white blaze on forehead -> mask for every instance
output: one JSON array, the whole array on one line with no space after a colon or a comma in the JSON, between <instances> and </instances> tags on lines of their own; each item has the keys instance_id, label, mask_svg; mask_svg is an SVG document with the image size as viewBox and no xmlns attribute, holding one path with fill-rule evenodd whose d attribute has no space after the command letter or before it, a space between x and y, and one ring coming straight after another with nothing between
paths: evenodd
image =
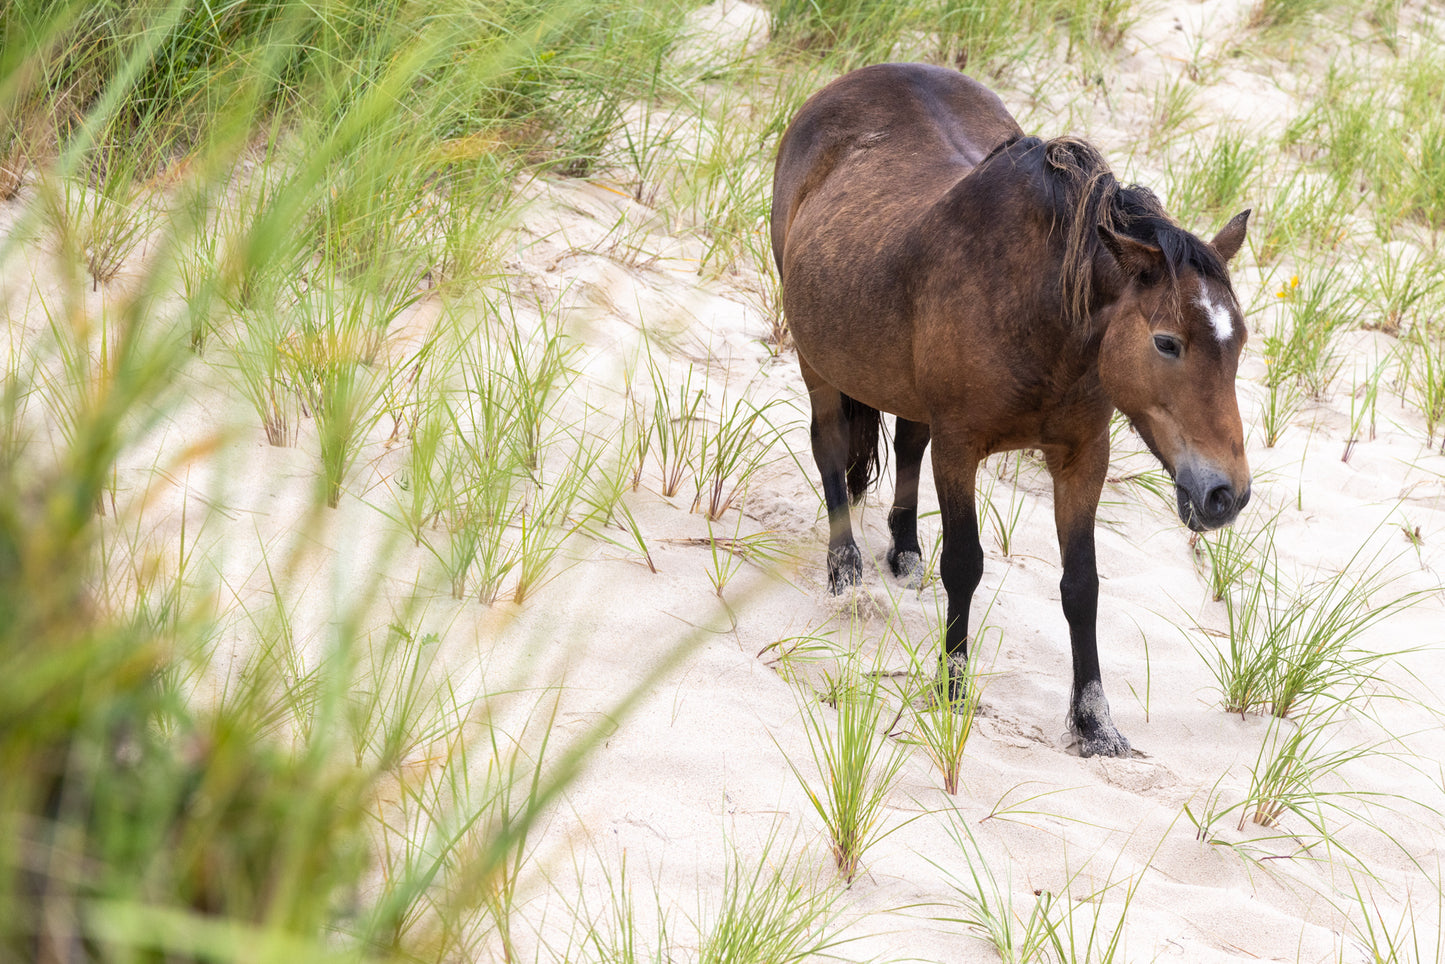
<instances>
[{"instance_id":1,"label":"white blaze on forehead","mask_svg":"<svg viewBox=\"0 0 1445 964\"><path fill-rule=\"evenodd\" d=\"M1219 342L1224 343L1230 340L1234 332L1231 313L1225 305L1218 301L1213 299L1205 292L1201 292L1198 299L1199 306L1209 321L1216 337Z\"/></svg>"}]
</instances>

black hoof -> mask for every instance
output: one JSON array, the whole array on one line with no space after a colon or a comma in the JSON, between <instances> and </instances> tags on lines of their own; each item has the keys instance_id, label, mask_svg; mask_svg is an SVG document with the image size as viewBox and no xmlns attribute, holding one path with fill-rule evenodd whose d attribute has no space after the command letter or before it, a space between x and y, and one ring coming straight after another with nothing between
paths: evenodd
<instances>
[{"instance_id":1,"label":"black hoof","mask_svg":"<svg viewBox=\"0 0 1445 964\"><path fill-rule=\"evenodd\" d=\"M837 595L853 587L860 585L862 581L862 561L860 552L855 544L849 544L840 547L830 548L828 554L829 590L832 594Z\"/></svg>"},{"instance_id":2,"label":"black hoof","mask_svg":"<svg viewBox=\"0 0 1445 964\"><path fill-rule=\"evenodd\" d=\"M941 699L960 710L964 709L968 695L967 656L963 653L947 654L941 661L939 679L939 694Z\"/></svg>"},{"instance_id":3,"label":"black hoof","mask_svg":"<svg viewBox=\"0 0 1445 964\"><path fill-rule=\"evenodd\" d=\"M1081 757L1129 757L1133 752L1128 740L1111 725L1098 727L1092 735L1086 735L1082 732L1076 732L1075 736Z\"/></svg>"},{"instance_id":4,"label":"black hoof","mask_svg":"<svg viewBox=\"0 0 1445 964\"><path fill-rule=\"evenodd\" d=\"M1101 686L1097 681L1085 685L1081 694L1075 699L1068 723L1081 757L1105 756L1112 757L1125 757L1131 755L1132 750L1129 742L1112 724L1109 708Z\"/></svg>"},{"instance_id":5,"label":"black hoof","mask_svg":"<svg viewBox=\"0 0 1445 964\"><path fill-rule=\"evenodd\" d=\"M894 576L898 579L909 589L918 589L923 585L924 567L920 552L910 550L901 551L890 549L887 557L890 568Z\"/></svg>"}]
</instances>

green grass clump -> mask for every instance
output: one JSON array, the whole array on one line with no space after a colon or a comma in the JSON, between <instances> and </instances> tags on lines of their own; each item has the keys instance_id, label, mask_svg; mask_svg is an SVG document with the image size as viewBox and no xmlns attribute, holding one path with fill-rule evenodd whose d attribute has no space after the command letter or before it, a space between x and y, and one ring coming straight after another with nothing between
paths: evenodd
<instances>
[{"instance_id":1,"label":"green grass clump","mask_svg":"<svg viewBox=\"0 0 1445 964\"><path fill-rule=\"evenodd\" d=\"M1247 24L1251 29L1270 30L1280 30L1305 24L1318 14L1328 9L1328 4L1321 0L1258 0L1250 9Z\"/></svg>"},{"instance_id":2,"label":"green grass clump","mask_svg":"<svg viewBox=\"0 0 1445 964\"><path fill-rule=\"evenodd\" d=\"M1334 344L1337 334L1356 321L1358 308L1353 292L1346 289L1337 270L1332 268L1302 279L1296 275L1276 293L1282 309L1275 329L1264 336L1264 350L1269 370L1266 381L1271 390L1289 381L1308 397L1319 400L1328 396L1344 362Z\"/></svg>"},{"instance_id":3,"label":"green grass clump","mask_svg":"<svg viewBox=\"0 0 1445 964\"><path fill-rule=\"evenodd\" d=\"M1248 205L1246 197L1256 180L1263 153L1259 145L1250 142L1244 132L1226 130L1217 134L1207 148L1196 142L1188 158L1175 162L1173 179L1167 191L1170 212L1183 224L1218 223Z\"/></svg>"},{"instance_id":4,"label":"green grass clump","mask_svg":"<svg viewBox=\"0 0 1445 964\"><path fill-rule=\"evenodd\" d=\"M1445 335L1424 325L1416 325L1400 344L1406 383L1426 424L1426 444L1433 447L1437 428L1445 422ZM1442 433L1442 446L1445 446L1445 433Z\"/></svg>"},{"instance_id":5,"label":"green grass clump","mask_svg":"<svg viewBox=\"0 0 1445 964\"><path fill-rule=\"evenodd\" d=\"M847 51L849 59L859 65L889 59L905 34L919 26L924 15L923 5L912 3L893 3L886 0L837 0L824 4L803 0L779 0L771 6L772 25L771 34L777 40L805 50L818 49L826 52L841 48Z\"/></svg>"},{"instance_id":6,"label":"green grass clump","mask_svg":"<svg viewBox=\"0 0 1445 964\"><path fill-rule=\"evenodd\" d=\"M1235 589L1223 592L1229 624L1226 648L1202 652L1220 688L1224 710L1235 714L1263 708L1275 717L1287 717L1300 707L1339 688L1354 688L1364 680L1385 687L1378 668L1398 653L1362 649L1352 644L1362 634L1418 600L1419 593L1387 594L1388 579L1377 558L1360 549L1339 572L1295 588L1280 570L1272 527L1266 527L1236 553L1251 556L1253 561L1232 563L1231 569L1247 566L1253 574Z\"/></svg>"},{"instance_id":7,"label":"green grass clump","mask_svg":"<svg viewBox=\"0 0 1445 964\"><path fill-rule=\"evenodd\" d=\"M1262 548L1272 546L1275 521L1273 518L1251 535L1234 525L1199 535L1197 542L1203 546L1208 562L1208 584L1215 602L1226 600L1231 589L1255 572L1262 556L1266 555Z\"/></svg>"},{"instance_id":8,"label":"green grass clump","mask_svg":"<svg viewBox=\"0 0 1445 964\"><path fill-rule=\"evenodd\" d=\"M1255 255L1261 263L1273 263L1287 255L1303 259L1312 251L1333 251L1342 239L1344 219L1356 202L1354 190L1343 187L1335 178L1320 174L1297 172L1287 180L1262 192L1258 228L1252 236L1252 244Z\"/></svg>"},{"instance_id":9,"label":"green grass clump","mask_svg":"<svg viewBox=\"0 0 1445 964\"><path fill-rule=\"evenodd\" d=\"M324 126L349 112L403 62L412 87L406 128L441 141L484 134L525 143L546 135L551 149L572 165L592 156L615 123L616 105L646 82L681 26L682 4L670 2L545 3L373 3L362 0L334 0L320 5L287 0L216 5L176 0L138 6L112 1L80 6L59 0L24 0L8 5L0 22L0 34L14 41L6 47L38 54L28 67L30 83L12 98L17 114L53 118L49 137L62 148L91 126L87 115L97 101L117 95L117 81L126 86L108 135L121 144L143 131L153 136L149 162L156 166L204 146L233 121L238 100L257 115L314 118ZM562 88L572 96L553 97Z\"/></svg>"},{"instance_id":10,"label":"green grass clump","mask_svg":"<svg viewBox=\"0 0 1445 964\"><path fill-rule=\"evenodd\" d=\"M1378 76L1332 62L1324 76L1311 110L1291 122L1283 140L1313 161L1333 179L1350 211L1362 204L1368 208L1381 238L1388 241L1402 225L1419 224L1436 231L1445 223L1445 197L1440 186L1445 163L1445 124L1434 100L1445 75L1440 66L1439 39L1427 30L1408 58L1402 57L1389 66L1387 82L1381 83Z\"/></svg>"},{"instance_id":11,"label":"green grass clump","mask_svg":"<svg viewBox=\"0 0 1445 964\"><path fill-rule=\"evenodd\" d=\"M1445 120L1438 109L1438 92L1445 81L1445 70L1440 61L1441 46L1438 41L1424 46L1419 55L1401 64L1399 80L1402 96L1392 123L1380 136L1380 155L1375 185L1387 211L1395 218L1417 220L1435 231L1445 226Z\"/></svg>"},{"instance_id":12,"label":"green grass clump","mask_svg":"<svg viewBox=\"0 0 1445 964\"><path fill-rule=\"evenodd\" d=\"M721 903L701 929L701 942L695 959L706 964L730 964L737 961L800 962L824 953L841 942L838 933L838 893L810 879L802 863L770 859L774 840L770 838L763 858L747 862L734 850L725 866Z\"/></svg>"},{"instance_id":13,"label":"green grass clump","mask_svg":"<svg viewBox=\"0 0 1445 964\"><path fill-rule=\"evenodd\" d=\"M1065 60L1084 59L1114 50L1137 19L1137 7L1133 0L1085 0L1076 3L1045 0L1009 4L991 0L909 0L892 3L876 0L776 0L771 5L773 38L778 43L832 57L847 67L925 53L933 60L951 63L978 77L1001 75L1030 56L1061 55Z\"/></svg>"},{"instance_id":14,"label":"green grass clump","mask_svg":"<svg viewBox=\"0 0 1445 964\"><path fill-rule=\"evenodd\" d=\"M1043 954L1050 941L1049 928L1046 919L1048 900L1041 895L1035 895L1026 918L1015 906L1016 898L1012 885L1011 863L1006 862L1002 886L993 869L994 862L986 855L966 820L955 810L949 810L946 828L950 838L964 859L967 870L966 878L949 867L930 860L945 876L958 901L957 917L940 917L943 921L961 924L972 935L992 946L1003 964L1026 964L1043 959Z\"/></svg>"},{"instance_id":15,"label":"green grass clump","mask_svg":"<svg viewBox=\"0 0 1445 964\"><path fill-rule=\"evenodd\" d=\"M889 717L887 701L877 673L861 673L852 657L846 658L839 671L841 675L829 681L827 695L802 698L801 705L804 728L820 778L816 785L790 759L789 764L827 830L836 866L845 881L851 883L859 873L863 854L880 837L886 804L894 782L906 758L900 747L890 740L884 724Z\"/></svg>"}]
</instances>

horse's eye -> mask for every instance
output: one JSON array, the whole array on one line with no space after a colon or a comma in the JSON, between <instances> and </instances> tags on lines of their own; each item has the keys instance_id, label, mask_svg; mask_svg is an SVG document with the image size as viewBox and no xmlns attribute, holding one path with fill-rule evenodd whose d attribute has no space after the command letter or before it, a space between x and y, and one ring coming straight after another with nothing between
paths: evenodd
<instances>
[{"instance_id":1,"label":"horse's eye","mask_svg":"<svg viewBox=\"0 0 1445 964\"><path fill-rule=\"evenodd\" d=\"M1173 335L1161 334L1154 334L1153 339L1157 351L1166 358L1177 359L1181 357L1183 347L1181 341Z\"/></svg>"}]
</instances>

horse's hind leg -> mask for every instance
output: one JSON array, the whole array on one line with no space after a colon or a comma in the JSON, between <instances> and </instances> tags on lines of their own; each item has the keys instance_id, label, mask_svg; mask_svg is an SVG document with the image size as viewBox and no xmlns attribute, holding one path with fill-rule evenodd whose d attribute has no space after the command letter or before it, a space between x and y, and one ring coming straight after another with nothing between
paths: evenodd
<instances>
[{"instance_id":1,"label":"horse's hind leg","mask_svg":"<svg viewBox=\"0 0 1445 964\"><path fill-rule=\"evenodd\" d=\"M922 458L929 441L930 429L928 424L906 420L900 417L896 421L894 443L897 471L894 501L888 520L893 542L887 557L892 573L912 589L922 585L924 570L917 530L918 489Z\"/></svg>"},{"instance_id":2,"label":"horse's hind leg","mask_svg":"<svg viewBox=\"0 0 1445 964\"><path fill-rule=\"evenodd\" d=\"M1128 756L1130 743L1115 729L1102 685L1096 631L1099 582L1095 554L1094 531L1095 515L1107 467L1108 455L1107 444L1094 444L1068 458L1047 457L1054 483L1056 523L1063 569L1060 586L1062 606L1070 631L1074 675L1068 722L1082 756Z\"/></svg>"},{"instance_id":3,"label":"horse's hind leg","mask_svg":"<svg viewBox=\"0 0 1445 964\"><path fill-rule=\"evenodd\" d=\"M861 556L852 533L846 473L850 447L850 436L843 395L814 372L800 356L800 367L809 392L812 414L810 433L813 453L821 478L824 499L829 521L829 545L827 561L830 591L835 594L862 582Z\"/></svg>"}]
</instances>

